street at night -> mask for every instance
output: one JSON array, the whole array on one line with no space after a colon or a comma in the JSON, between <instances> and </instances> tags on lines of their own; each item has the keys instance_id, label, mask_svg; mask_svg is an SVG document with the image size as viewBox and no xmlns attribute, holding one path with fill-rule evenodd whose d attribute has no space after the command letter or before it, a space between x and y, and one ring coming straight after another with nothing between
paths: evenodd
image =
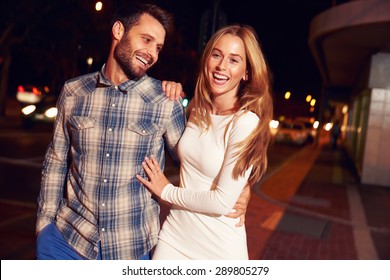
<instances>
[{"instance_id":1,"label":"street at night","mask_svg":"<svg viewBox=\"0 0 390 280\"><path fill-rule=\"evenodd\" d=\"M328 137L325 133L320 139L317 147L313 144L302 146L279 144L271 144L269 151L269 170L261 181L254 186L246 218L250 259L334 259L390 259L390 211L382 211L389 206L390 190L359 185L352 166L341 150L334 153L330 147ZM40 172L45 150L51 138L51 125L41 124L29 130L22 128L17 113L13 111L8 118L2 119L0 137L0 177L1 195L0 206L2 210L1 221L1 240L0 253L1 259L35 259L35 230L36 200L40 185ZM166 173L177 184L178 169L167 162ZM355 241L354 231L364 231L358 235L364 240ZM167 207L162 203L161 219L166 215ZM371 244L368 250L359 247L362 243L366 247Z\"/></svg>"},{"instance_id":2,"label":"street at night","mask_svg":"<svg viewBox=\"0 0 390 280\"><path fill-rule=\"evenodd\" d=\"M238 2L221 0L151 1L172 13L175 27L169 37L169 14L160 15L166 22L149 13L143 14L133 23L126 10L111 22L112 14L120 4L134 4L133 0L93 1L4 0L0 6L0 258L5 264L7 276L28 275L14 263L41 259L35 252L51 251L36 245L36 226L42 234L54 218L63 248L48 253L48 258L101 259L146 259L162 253L151 247L158 234L168 257L172 248L180 257L194 259L202 253L223 256L237 244L229 238L239 236L248 247L244 265L263 265L263 261L279 260L262 277L273 277L283 269L285 260L316 261L320 267L308 278L303 274L286 271L291 279L371 277L369 267L378 266L376 273L388 278L390 254L390 151L388 143L390 132L389 110L390 106L390 0L283 0L255 2L245 0ZM253 167L249 181L255 178L245 216L245 231L236 231L223 214L233 208L220 197L228 197L233 189L220 182L238 183L247 166ZM189 105L201 112L224 116L239 116L228 124L223 140L214 132L197 135L186 123L185 108ZM188 191L167 185L158 165L152 168L145 153L160 153L169 147L178 150L184 164L182 170L167 153L164 174L173 185L190 186ZM156 201L159 197L177 202L166 223L168 230L159 231ZM158 80L179 82L182 102L169 102L163 94ZM229 156L237 145L243 142L244 161L240 153L231 177L223 168L230 168ZM193 208L180 200L186 195L211 199ZM268 140L268 122L272 137L267 150L267 170L258 182L265 156L264 139ZM59 129L42 173L45 154L53 136L53 124L56 117ZM170 204L160 198L160 226L170 212ZM230 24L246 25L232 29L214 42L212 35ZM195 127L203 122L213 127L216 123L191 112ZM256 129L250 134L251 121L238 121L247 114L256 116ZM213 207L219 203L225 212L208 212L201 207ZM251 136L238 143L238 133L246 131ZM41 214L36 221L41 181L43 191L40 197ZM60 189L64 180L69 185L63 198ZM48 276L34 268L31 275ZM130 275L131 265L121 271ZM144 172L146 180L135 176ZM161 185L153 189L153 179ZM199 229L208 229L200 234L193 234ZM63 273L65 278L72 278L72 274ZM216 229L220 221L224 230ZM37 242L44 246L52 242ZM351 261L344 267L343 260Z\"/></svg>"}]
</instances>

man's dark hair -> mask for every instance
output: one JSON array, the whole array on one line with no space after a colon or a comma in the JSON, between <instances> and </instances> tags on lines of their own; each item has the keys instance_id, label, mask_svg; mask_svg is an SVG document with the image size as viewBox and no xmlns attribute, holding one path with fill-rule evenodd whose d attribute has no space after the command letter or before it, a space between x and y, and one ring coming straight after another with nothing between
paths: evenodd
<instances>
[{"instance_id":1,"label":"man's dark hair","mask_svg":"<svg viewBox=\"0 0 390 280\"><path fill-rule=\"evenodd\" d=\"M131 27L137 24L142 14L146 13L150 15L160 22L166 32L166 37L170 37L172 35L174 28L174 22L172 14L162 8L150 3L132 2L118 8L115 13L111 21L111 27L116 21L120 21L124 26L126 32L131 29Z\"/></svg>"}]
</instances>

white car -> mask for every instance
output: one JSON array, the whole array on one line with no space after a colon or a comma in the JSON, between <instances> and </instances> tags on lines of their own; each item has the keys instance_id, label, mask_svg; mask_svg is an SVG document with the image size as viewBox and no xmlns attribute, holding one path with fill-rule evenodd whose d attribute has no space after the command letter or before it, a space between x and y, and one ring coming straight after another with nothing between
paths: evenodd
<instances>
[{"instance_id":1,"label":"white car","mask_svg":"<svg viewBox=\"0 0 390 280\"><path fill-rule=\"evenodd\" d=\"M313 119L301 117L297 117L299 118L294 119L294 122L302 122L309 133L309 142L313 142L317 135L319 122Z\"/></svg>"},{"instance_id":2,"label":"white car","mask_svg":"<svg viewBox=\"0 0 390 280\"><path fill-rule=\"evenodd\" d=\"M56 105L57 96L53 93L49 92L48 87L40 87L32 85L25 86L19 85L17 90L16 99L20 102L22 106L21 113L22 123L22 127L27 128L32 128L35 123L53 123L57 114L57 110Z\"/></svg>"},{"instance_id":3,"label":"white car","mask_svg":"<svg viewBox=\"0 0 390 280\"><path fill-rule=\"evenodd\" d=\"M280 122L278 129L275 135L275 143L286 143L298 145L305 145L309 140L309 136L310 134L302 122Z\"/></svg>"},{"instance_id":4,"label":"white car","mask_svg":"<svg viewBox=\"0 0 390 280\"><path fill-rule=\"evenodd\" d=\"M43 87L41 87L34 85L19 85L17 89L16 98L17 100L23 104L36 104L40 102L44 96L45 94L49 93L49 89L47 86Z\"/></svg>"}]
</instances>

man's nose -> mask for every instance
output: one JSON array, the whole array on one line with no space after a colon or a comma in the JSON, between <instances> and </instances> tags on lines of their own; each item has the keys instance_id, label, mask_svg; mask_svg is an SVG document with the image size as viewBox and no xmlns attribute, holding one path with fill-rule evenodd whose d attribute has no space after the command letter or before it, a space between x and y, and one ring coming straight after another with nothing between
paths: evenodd
<instances>
[{"instance_id":1,"label":"man's nose","mask_svg":"<svg viewBox=\"0 0 390 280\"><path fill-rule=\"evenodd\" d=\"M157 48L155 47L151 47L147 49L147 52L149 56L154 60L152 61L156 61L158 57L158 55Z\"/></svg>"}]
</instances>

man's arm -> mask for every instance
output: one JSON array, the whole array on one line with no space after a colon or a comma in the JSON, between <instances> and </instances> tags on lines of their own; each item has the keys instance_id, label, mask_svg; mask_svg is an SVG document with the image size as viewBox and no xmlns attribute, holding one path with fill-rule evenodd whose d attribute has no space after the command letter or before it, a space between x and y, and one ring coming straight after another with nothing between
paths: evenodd
<instances>
[{"instance_id":1,"label":"man's arm","mask_svg":"<svg viewBox=\"0 0 390 280\"><path fill-rule=\"evenodd\" d=\"M247 184L242 191L234 207L236 211L226 215L224 216L231 218L238 218L239 216L240 220L239 223L236 224L236 226L240 226L244 225L245 221L245 217L247 209L251 194L251 189L249 185Z\"/></svg>"},{"instance_id":2,"label":"man's arm","mask_svg":"<svg viewBox=\"0 0 390 280\"><path fill-rule=\"evenodd\" d=\"M55 121L53 135L53 139L49 145L45 155L45 158L41 175L41 186L38 198L38 205L36 227L36 233L38 233L55 219L60 204L64 194L64 186L68 169L67 157L69 146L69 138L63 122L64 117L65 87L64 87L57 102L58 114Z\"/></svg>"}]
</instances>

